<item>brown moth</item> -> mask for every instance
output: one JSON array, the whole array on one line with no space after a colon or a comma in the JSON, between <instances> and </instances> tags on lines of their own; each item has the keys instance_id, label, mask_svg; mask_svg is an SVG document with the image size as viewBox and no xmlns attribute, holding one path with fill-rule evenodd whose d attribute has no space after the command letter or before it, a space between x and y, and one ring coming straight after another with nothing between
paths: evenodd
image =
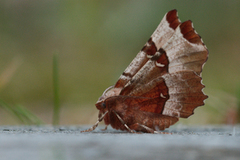
<instances>
[{"instance_id":1,"label":"brown moth","mask_svg":"<svg viewBox=\"0 0 240 160\"><path fill-rule=\"evenodd\" d=\"M142 49L133 60L120 77L116 84L106 89L98 100L96 106L99 111L98 120L92 127L81 132L88 132L94 130L103 119L107 127L109 125L116 129L126 130L132 133L136 131L154 133L159 133L156 131L163 130L174 124L181 118L187 118L192 115L195 108L204 105L204 101L208 96L201 91L205 87L201 82L201 74L203 66L208 57L208 51L200 36L196 33L190 20L181 23L177 15L177 10L172 10L166 14L157 28Z\"/></svg>"}]
</instances>

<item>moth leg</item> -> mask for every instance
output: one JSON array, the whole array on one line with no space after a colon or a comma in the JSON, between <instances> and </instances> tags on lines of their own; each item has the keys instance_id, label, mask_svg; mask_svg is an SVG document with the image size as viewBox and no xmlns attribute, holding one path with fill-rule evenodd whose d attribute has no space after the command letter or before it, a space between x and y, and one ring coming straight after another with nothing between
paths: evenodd
<instances>
[{"instance_id":1,"label":"moth leg","mask_svg":"<svg viewBox=\"0 0 240 160\"><path fill-rule=\"evenodd\" d=\"M120 114L115 113L117 112L113 110L113 111L120 121L125 127L128 131L132 133L136 133L136 132L128 127L123 120L119 115Z\"/></svg>"},{"instance_id":2,"label":"moth leg","mask_svg":"<svg viewBox=\"0 0 240 160\"><path fill-rule=\"evenodd\" d=\"M98 125L98 123L102 121L104 117L108 112L107 110L98 120L92 127L86 130L81 131L81 133L84 132L90 132L94 130L95 130L95 129Z\"/></svg>"},{"instance_id":3,"label":"moth leg","mask_svg":"<svg viewBox=\"0 0 240 160\"><path fill-rule=\"evenodd\" d=\"M103 131L107 130L108 125L106 125L104 129L100 129Z\"/></svg>"},{"instance_id":4,"label":"moth leg","mask_svg":"<svg viewBox=\"0 0 240 160\"><path fill-rule=\"evenodd\" d=\"M136 123L138 124L138 125L145 129L150 133L156 133L158 132L144 125Z\"/></svg>"},{"instance_id":5,"label":"moth leg","mask_svg":"<svg viewBox=\"0 0 240 160\"><path fill-rule=\"evenodd\" d=\"M129 127L132 129L138 131L142 131L143 127L146 131L147 130L148 133L157 133L157 132L150 128L144 125L137 123L133 124Z\"/></svg>"},{"instance_id":6,"label":"moth leg","mask_svg":"<svg viewBox=\"0 0 240 160\"><path fill-rule=\"evenodd\" d=\"M160 134L171 134L173 133L165 132L161 131L157 126L155 133Z\"/></svg>"},{"instance_id":7,"label":"moth leg","mask_svg":"<svg viewBox=\"0 0 240 160\"><path fill-rule=\"evenodd\" d=\"M132 125L131 124L130 128L138 131L142 131L142 127L143 128L149 133L162 134L172 134L167 132L162 132L154 130L155 129L150 128L145 125L139 124L140 123L136 123Z\"/></svg>"}]
</instances>

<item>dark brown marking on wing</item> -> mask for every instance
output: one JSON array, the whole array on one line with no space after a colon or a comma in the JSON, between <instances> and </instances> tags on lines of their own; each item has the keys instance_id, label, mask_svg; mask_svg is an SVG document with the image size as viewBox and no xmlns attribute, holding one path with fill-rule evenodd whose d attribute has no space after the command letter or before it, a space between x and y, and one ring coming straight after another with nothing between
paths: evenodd
<instances>
[{"instance_id":1,"label":"dark brown marking on wing","mask_svg":"<svg viewBox=\"0 0 240 160\"><path fill-rule=\"evenodd\" d=\"M169 28L170 27L175 30L177 27L177 26L181 24L181 23L177 15L177 10L175 9L176 10L172 10L168 12L166 16L166 20L167 20L169 24Z\"/></svg>"},{"instance_id":2,"label":"dark brown marking on wing","mask_svg":"<svg viewBox=\"0 0 240 160\"><path fill-rule=\"evenodd\" d=\"M164 65L164 71L162 71L163 73L161 74L164 74L168 72L169 60L167 55L164 49L160 48L159 51L161 54L159 58L157 59L156 63L160 63L160 64Z\"/></svg>"},{"instance_id":3,"label":"dark brown marking on wing","mask_svg":"<svg viewBox=\"0 0 240 160\"><path fill-rule=\"evenodd\" d=\"M157 49L155 44L152 40L152 38L150 38L147 43L146 43L142 49L142 51L146 53L148 55L154 55L156 53Z\"/></svg>"},{"instance_id":4,"label":"dark brown marking on wing","mask_svg":"<svg viewBox=\"0 0 240 160\"><path fill-rule=\"evenodd\" d=\"M180 29L182 34L183 34L183 37L187 40L192 43L199 44L203 44L201 38L195 31L192 25L192 21L191 20L187 20L189 21L186 21L180 25Z\"/></svg>"},{"instance_id":5,"label":"dark brown marking on wing","mask_svg":"<svg viewBox=\"0 0 240 160\"><path fill-rule=\"evenodd\" d=\"M152 61L156 61L156 66L162 70L158 71L161 72L161 76L162 75L168 72L168 68L169 62L167 55L164 49L162 48L160 48L157 53L159 54L155 54L151 59Z\"/></svg>"},{"instance_id":6,"label":"dark brown marking on wing","mask_svg":"<svg viewBox=\"0 0 240 160\"><path fill-rule=\"evenodd\" d=\"M127 76L125 77L130 77L130 78L134 76L130 73L123 72L122 75Z\"/></svg>"},{"instance_id":7,"label":"dark brown marking on wing","mask_svg":"<svg viewBox=\"0 0 240 160\"><path fill-rule=\"evenodd\" d=\"M165 53L164 49L160 48L154 55L151 59L153 61L157 61L162 54Z\"/></svg>"},{"instance_id":8,"label":"dark brown marking on wing","mask_svg":"<svg viewBox=\"0 0 240 160\"><path fill-rule=\"evenodd\" d=\"M156 54L152 57L151 58L152 62L153 61L159 60L158 59L161 55L159 54L162 54L158 52L160 51L156 52Z\"/></svg>"}]
</instances>

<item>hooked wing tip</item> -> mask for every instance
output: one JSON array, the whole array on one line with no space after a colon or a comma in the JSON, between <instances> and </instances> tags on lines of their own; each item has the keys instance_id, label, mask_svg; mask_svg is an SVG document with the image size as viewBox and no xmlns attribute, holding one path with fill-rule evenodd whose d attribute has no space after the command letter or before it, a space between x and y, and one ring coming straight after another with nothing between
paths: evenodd
<instances>
[{"instance_id":1,"label":"hooked wing tip","mask_svg":"<svg viewBox=\"0 0 240 160\"><path fill-rule=\"evenodd\" d=\"M175 30L181 23L179 19L177 14L177 10L176 9L169 11L166 15L166 19L168 22L170 27Z\"/></svg>"},{"instance_id":2,"label":"hooked wing tip","mask_svg":"<svg viewBox=\"0 0 240 160\"><path fill-rule=\"evenodd\" d=\"M198 35L194 29L193 25L191 20L190 20L183 22L180 26L181 33L184 35L182 36L191 43L198 44L203 44L202 40L200 36L201 35Z\"/></svg>"}]
</instances>

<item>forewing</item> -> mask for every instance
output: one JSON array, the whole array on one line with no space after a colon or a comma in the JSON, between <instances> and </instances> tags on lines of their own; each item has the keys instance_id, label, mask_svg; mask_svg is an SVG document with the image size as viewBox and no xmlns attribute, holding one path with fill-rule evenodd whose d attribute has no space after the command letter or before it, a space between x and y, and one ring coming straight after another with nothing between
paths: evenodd
<instances>
[{"instance_id":1,"label":"forewing","mask_svg":"<svg viewBox=\"0 0 240 160\"><path fill-rule=\"evenodd\" d=\"M162 20L157 28L154 32L151 37L141 50L126 69L125 70L117 82L114 87L117 88L123 88L132 78L146 63L149 59L149 57L152 57L157 51L160 48L164 45L173 34L175 30L180 23L180 20L178 19L177 12L176 10L172 10L167 13Z\"/></svg>"},{"instance_id":2,"label":"forewing","mask_svg":"<svg viewBox=\"0 0 240 160\"><path fill-rule=\"evenodd\" d=\"M180 71L193 71L199 75L202 71L203 65L206 61L208 57L208 51L200 36L196 33L194 29L191 21L190 20L183 23L178 27L173 35L168 41L168 42L164 44L163 49L166 51L169 62L169 73L174 73Z\"/></svg>"},{"instance_id":3,"label":"forewing","mask_svg":"<svg viewBox=\"0 0 240 160\"><path fill-rule=\"evenodd\" d=\"M149 59L145 65L139 70L125 86L119 95L136 96L140 96L147 97L152 94L154 89L159 99L161 99L163 103L153 110L159 111L162 110L162 114L171 116L182 117L187 117L193 114L193 110L197 107L204 104L203 101L208 97L202 93L203 86L201 80L200 74L202 70L203 65L206 61L208 56L208 51L206 47L203 43L200 36L193 29L191 21L186 21L177 27L176 30L170 39L151 57ZM152 106L145 105L143 110L148 111L152 111ZM158 88L166 88L163 90Z\"/></svg>"}]
</instances>

